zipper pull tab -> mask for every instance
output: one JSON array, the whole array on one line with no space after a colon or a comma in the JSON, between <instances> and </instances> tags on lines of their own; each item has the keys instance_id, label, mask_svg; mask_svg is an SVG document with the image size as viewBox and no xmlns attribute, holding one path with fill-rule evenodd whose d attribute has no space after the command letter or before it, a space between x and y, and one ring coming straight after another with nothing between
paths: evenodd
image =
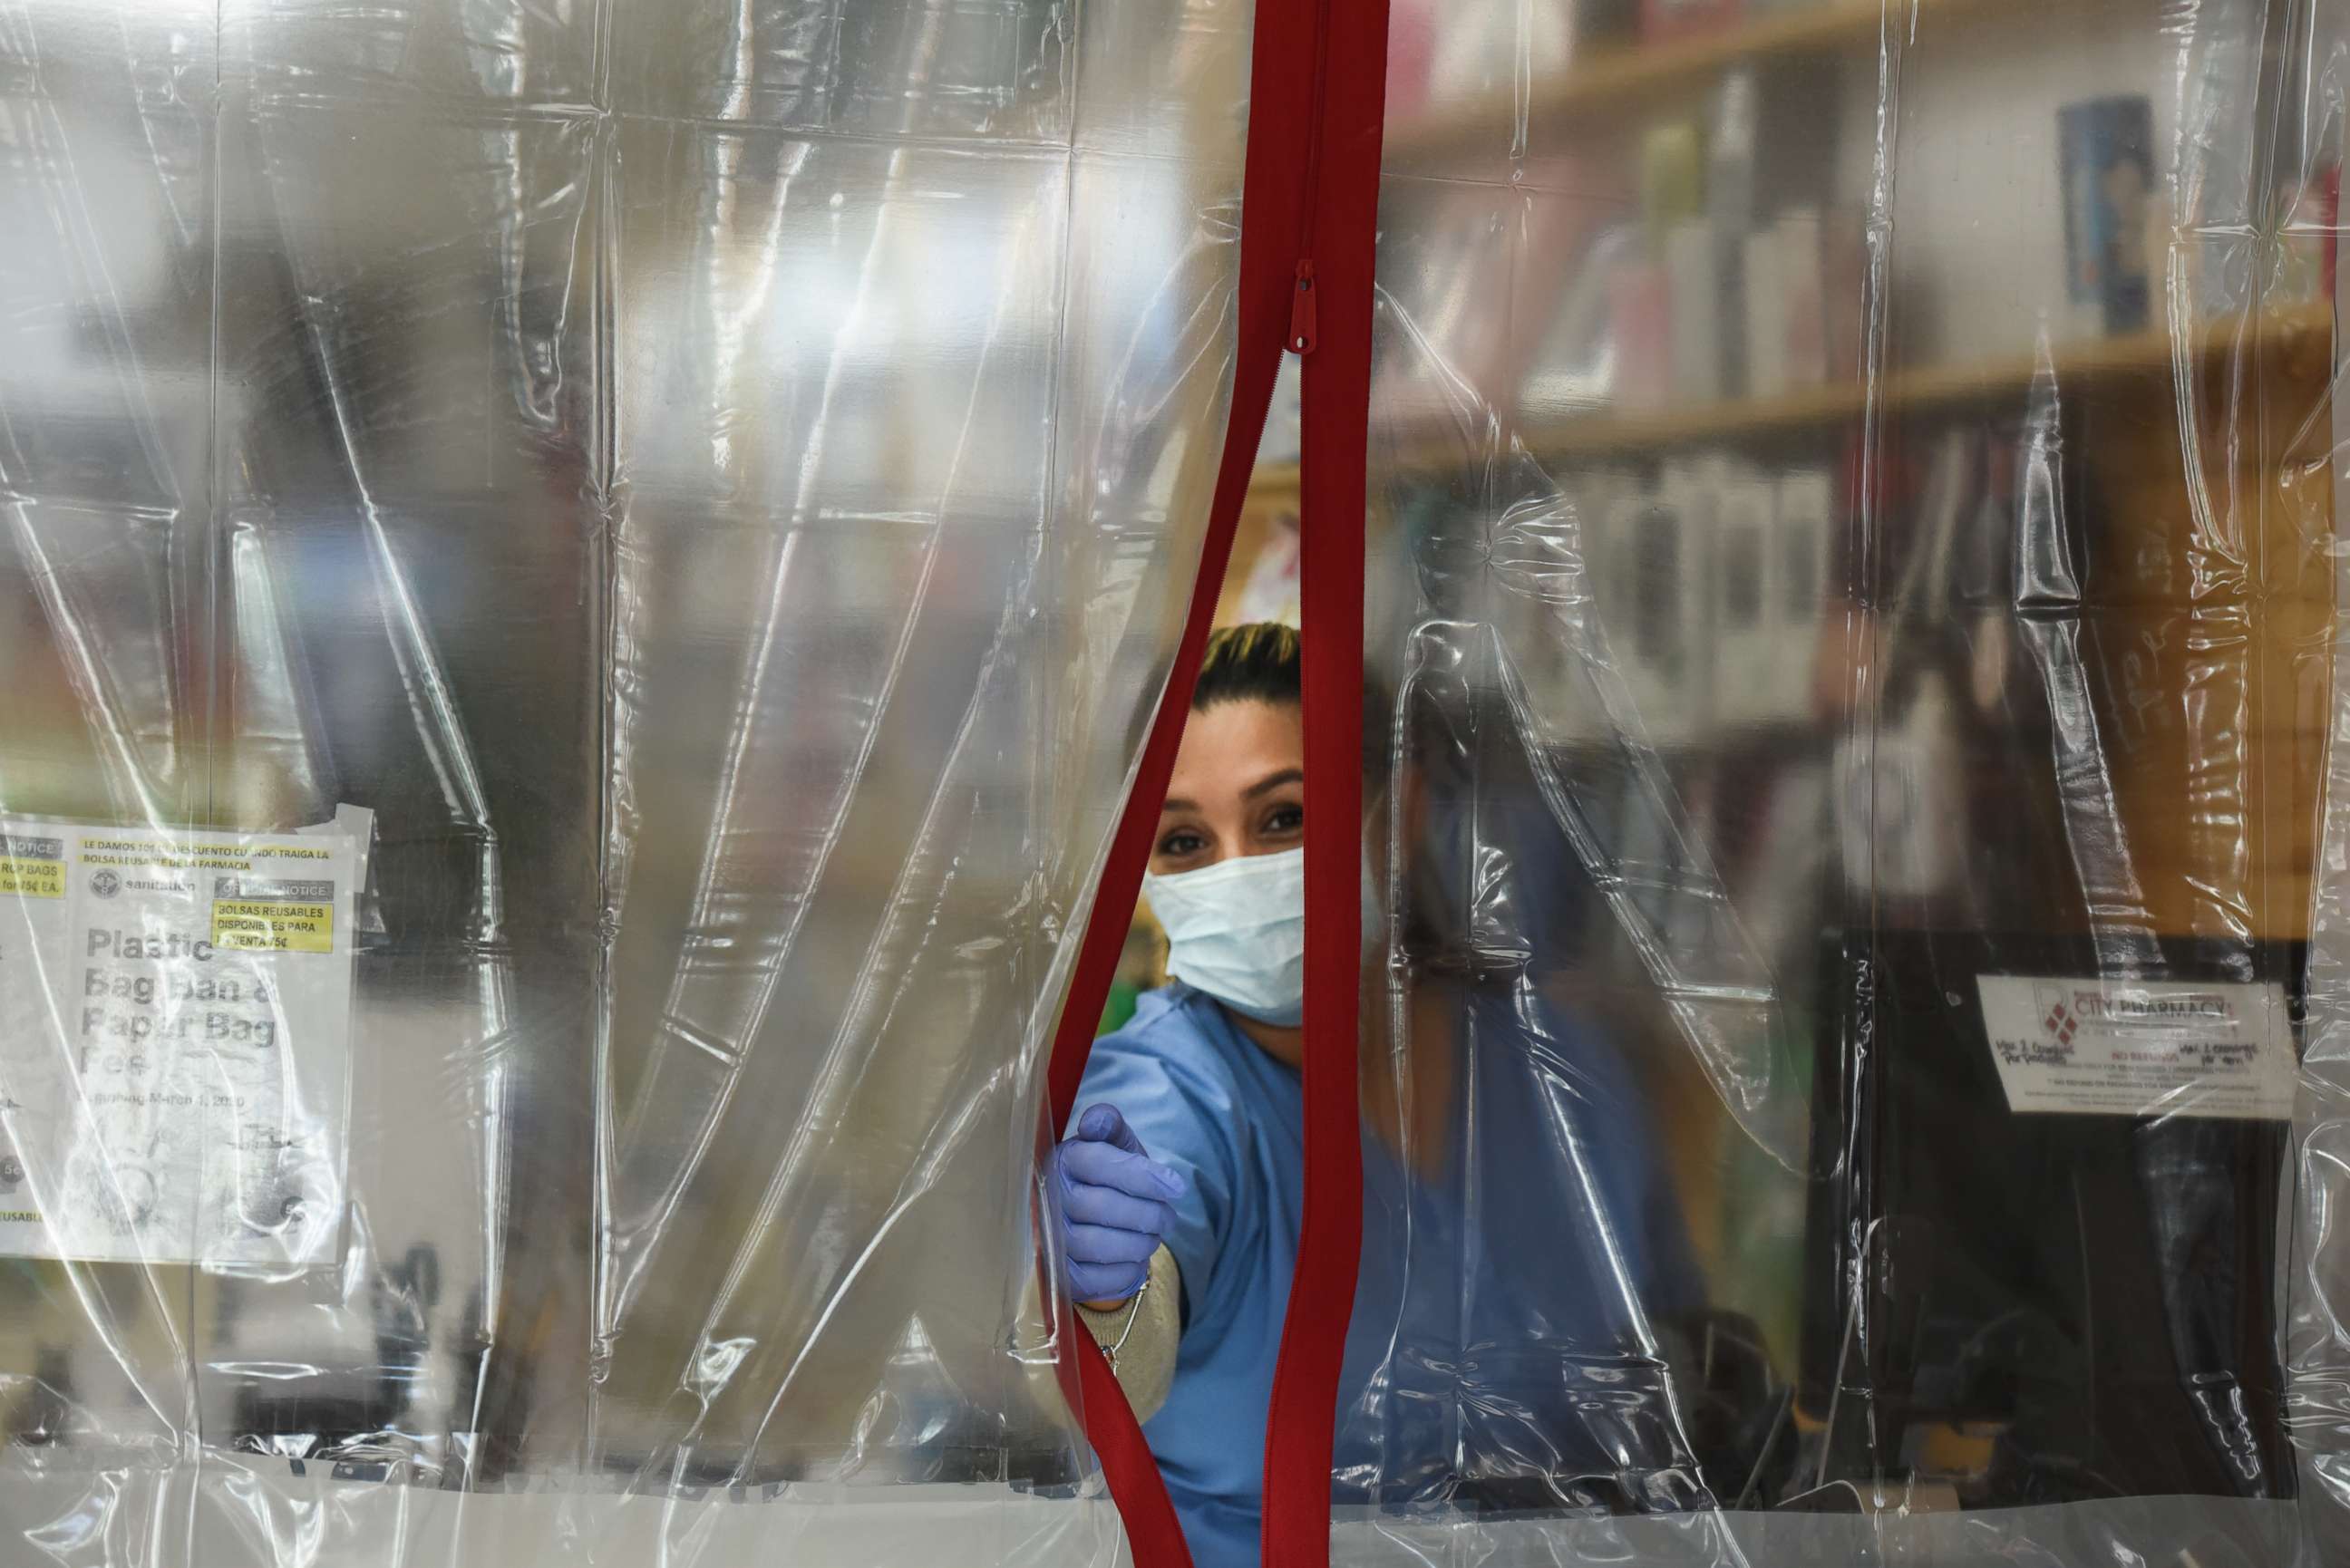
<instances>
[{"instance_id":1,"label":"zipper pull tab","mask_svg":"<svg viewBox=\"0 0 2350 1568\"><path fill-rule=\"evenodd\" d=\"M1315 264L1310 260L1300 260L1296 265L1292 312L1286 348L1302 357L1313 351L1317 337Z\"/></svg>"}]
</instances>

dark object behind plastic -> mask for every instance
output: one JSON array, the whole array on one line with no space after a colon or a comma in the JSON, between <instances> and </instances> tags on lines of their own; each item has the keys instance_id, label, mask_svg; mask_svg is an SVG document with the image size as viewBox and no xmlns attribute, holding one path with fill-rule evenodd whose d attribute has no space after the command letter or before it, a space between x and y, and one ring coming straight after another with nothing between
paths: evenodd
<instances>
[{"instance_id":1,"label":"dark object behind plastic","mask_svg":"<svg viewBox=\"0 0 2350 1568\"><path fill-rule=\"evenodd\" d=\"M2168 1493L2291 1499L2296 1484L2284 1448L2274 1305L2277 1212L2287 1127L2283 1122L2012 1113L1986 1044L1977 976L2111 973L2088 938L1890 930L1824 936L1822 1056L1814 1081L1814 1183L1810 1205L1800 1411L1830 1426L1819 1479L1929 1474L1925 1457L1944 1432L1981 1455L1959 1487L1967 1507L1991 1507ZM2303 945L2175 942L2161 944L2166 978L2283 982L2298 1031Z\"/></svg>"}]
</instances>

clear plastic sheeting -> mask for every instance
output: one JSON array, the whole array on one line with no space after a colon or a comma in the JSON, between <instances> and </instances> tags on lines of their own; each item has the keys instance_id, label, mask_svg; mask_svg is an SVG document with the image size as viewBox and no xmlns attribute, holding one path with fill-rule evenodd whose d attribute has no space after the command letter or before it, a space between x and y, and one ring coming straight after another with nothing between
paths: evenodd
<instances>
[{"instance_id":1,"label":"clear plastic sheeting","mask_svg":"<svg viewBox=\"0 0 2350 1568\"><path fill-rule=\"evenodd\" d=\"M421 0L359 7L300 0L0 0L0 815L199 841L372 812L366 895L348 930L348 1091L289 1058L287 1094L335 1094L346 1176L325 1253L263 1261L232 1247L0 1263L0 1558L11 1563L1109 1563L1121 1538L1063 1381L1066 1304L1041 1293L1032 1215L1043 1053L1071 943L1190 590L1228 401L1249 8L1234 3ZM49 1179L11 1159L1 1183L26 1203Z\"/></svg>"},{"instance_id":2,"label":"clear plastic sheeting","mask_svg":"<svg viewBox=\"0 0 2350 1568\"><path fill-rule=\"evenodd\" d=\"M1366 1234L1333 1461L1334 1560L1347 1563L2334 1563L2350 1552L2350 1269L2341 1244L2345 1097L2334 320L2347 10L2328 1L1393 2L1380 241L1367 600L1371 866L1385 916L1365 989Z\"/></svg>"},{"instance_id":3,"label":"clear plastic sheeting","mask_svg":"<svg viewBox=\"0 0 2350 1568\"><path fill-rule=\"evenodd\" d=\"M0 1562L121 1568L456 1563L1104 1564L1128 1550L1091 1451L1035 1223L1044 1049L1191 586L1229 409L1252 6L1244 0L0 0ZM1392 0L1368 481L1363 1234L1329 1480L1340 1564L2321 1563L2350 1559L2350 822L2337 587L2339 205L2350 5L2306 0ZM234 1003L190 973L195 921L242 965ZM203 862L331 839L327 875ZM168 1056L106 1042L204 1016ZM348 976L296 997L283 975L323 956ZM1306 496L1300 562L1336 527Z\"/></svg>"}]
</instances>

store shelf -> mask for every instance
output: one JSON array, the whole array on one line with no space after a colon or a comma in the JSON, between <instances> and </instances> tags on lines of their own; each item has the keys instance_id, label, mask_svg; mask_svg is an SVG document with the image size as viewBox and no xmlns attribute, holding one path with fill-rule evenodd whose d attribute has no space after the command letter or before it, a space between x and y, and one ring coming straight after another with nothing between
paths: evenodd
<instances>
[{"instance_id":1,"label":"store shelf","mask_svg":"<svg viewBox=\"0 0 2350 1568\"><path fill-rule=\"evenodd\" d=\"M1671 447L1832 426L1859 420L1869 410L1868 386L1854 380L1762 400L1740 400L1638 413L1592 415L1529 433L1525 444L1539 455L1565 455ZM1895 372L1878 384L1877 404L1880 415L1911 414L2015 397L2044 374L2060 393L2117 379L2166 374L2175 369L2178 348L2165 329L2058 347L2044 357L2037 353ZM2183 350L2194 361L2213 361L2241 354L2267 358L2288 353L2301 365L2307 347L2331 348L2332 307L2319 305L2280 313L2239 334L2223 323L2212 323L2205 338ZM2321 372L2330 368L2330 355L2307 356L2307 368Z\"/></svg>"},{"instance_id":2,"label":"store shelf","mask_svg":"<svg viewBox=\"0 0 2350 1568\"><path fill-rule=\"evenodd\" d=\"M1823 386L1783 396L1638 412L1595 414L1522 432L1521 443L1538 459L1638 453L1700 444L1825 430L1860 420L1871 408L1866 385L1857 381ZM1898 372L1880 382L1876 407L1880 416L1926 412L2015 398L2044 373L2062 394L2113 380L2168 374L2175 368L2174 345L2168 331L2150 331L2058 348L2045 358L2033 354ZM2298 379L2319 380L2332 372L2333 308L2322 303L2279 312L2240 332L2214 322L2202 341L2185 350L2192 359L2211 365L2242 355ZM1459 441L1405 441L1397 468L1405 472L1437 472L1463 461ZM1299 483L1295 464L1261 467L1252 484L1253 505L1293 504Z\"/></svg>"},{"instance_id":3,"label":"store shelf","mask_svg":"<svg viewBox=\"0 0 2350 1568\"><path fill-rule=\"evenodd\" d=\"M1860 51L1876 46L1887 21L1884 0L1827 0L1816 6L1773 15L1757 23L1669 43L1614 45L1549 80L1534 82L1526 99L1525 121L1534 143L1597 111L1703 88L1731 66ZM1384 137L1390 167L1480 144L1508 146L1517 125L1518 91L1513 86L1391 120ZM2029 16L2025 0L1918 0L1919 9L1938 18L2003 10Z\"/></svg>"}]
</instances>

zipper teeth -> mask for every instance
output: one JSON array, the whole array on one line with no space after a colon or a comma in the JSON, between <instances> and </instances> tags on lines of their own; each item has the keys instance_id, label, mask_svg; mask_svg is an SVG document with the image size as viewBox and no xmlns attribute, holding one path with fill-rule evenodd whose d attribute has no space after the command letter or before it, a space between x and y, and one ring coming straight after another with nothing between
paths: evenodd
<instances>
[{"instance_id":1,"label":"zipper teeth","mask_svg":"<svg viewBox=\"0 0 2350 1568\"><path fill-rule=\"evenodd\" d=\"M1328 42L1331 0L1316 0L1313 43L1315 64L1309 107L1309 119L1305 173L1304 209L1300 236L1300 260L1311 260L1319 191L1319 164L1323 143L1328 63Z\"/></svg>"}]
</instances>

